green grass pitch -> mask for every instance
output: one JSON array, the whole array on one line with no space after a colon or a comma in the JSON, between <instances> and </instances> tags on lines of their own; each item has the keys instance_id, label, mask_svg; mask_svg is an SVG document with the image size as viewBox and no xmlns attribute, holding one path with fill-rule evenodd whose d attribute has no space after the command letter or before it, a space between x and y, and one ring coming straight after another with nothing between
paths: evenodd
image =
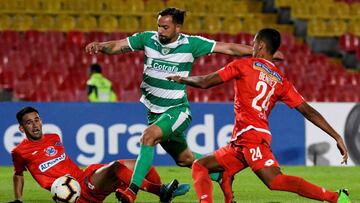
<instances>
[{"instance_id":1,"label":"green grass pitch","mask_svg":"<svg viewBox=\"0 0 360 203\"><path fill-rule=\"evenodd\" d=\"M301 167L285 166L281 168L283 172L290 175L300 176L316 184L331 190L336 190L339 188L348 188L352 202L360 202L360 167ZM271 191L267 189L265 185L253 174L251 170L247 169L236 175L233 187L235 199L238 203L246 202L247 203L268 203L287 202L291 203L316 202L287 192ZM24 202L51 202L50 193L38 186L27 171L25 175L24 198ZM188 168L172 167L156 167L164 182L167 182L176 177L181 183L192 183L191 172ZM12 167L0 167L0 202L7 202L13 200L12 171ZM184 196L175 198L173 203L184 203L197 202L196 195L192 187L190 192ZM144 192L140 192L136 202L158 202L158 197ZM221 191L217 184L214 184L214 202L219 203L223 202L223 196ZM114 195L110 195L105 202L117 202Z\"/></svg>"}]
</instances>

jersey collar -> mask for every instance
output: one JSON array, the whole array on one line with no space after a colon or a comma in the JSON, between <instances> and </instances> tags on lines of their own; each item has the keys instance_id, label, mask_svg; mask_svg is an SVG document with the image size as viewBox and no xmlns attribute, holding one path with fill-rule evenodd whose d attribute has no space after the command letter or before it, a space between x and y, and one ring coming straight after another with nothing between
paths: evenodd
<instances>
[{"instance_id":1,"label":"jersey collar","mask_svg":"<svg viewBox=\"0 0 360 203\"><path fill-rule=\"evenodd\" d=\"M171 48L175 48L183 44L189 44L189 42L187 38L188 37L185 37L181 32L179 35L177 40L171 43L164 45L159 41L158 37L158 33L154 33L156 34L151 37L151 38L156 41L163 47Z\"/></svg>"}]
</instances>

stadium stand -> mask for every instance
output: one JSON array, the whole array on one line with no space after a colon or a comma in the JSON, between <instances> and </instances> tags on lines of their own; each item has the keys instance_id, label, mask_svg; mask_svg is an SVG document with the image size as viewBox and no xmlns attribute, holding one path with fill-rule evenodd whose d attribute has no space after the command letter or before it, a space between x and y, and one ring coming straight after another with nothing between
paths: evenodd
<instances>
[{"instance_id":1,"label":"stadium stand","mask_svg":"<svg viewBox=\"0 0 360 203\"><path fill-rule=\"evenodd\" d=\"M104 67L104 74L114 81L114 89L122 101L137 101L140 96L139 86L143 67L141 52L109 56L100 55L92 56L84 53L84 47L88 42L120 39L142 30L156 30L156 12L166 6L174 6L188 10L184 28L185 33L198 34L215 40L238 43L251 44L253 36L261 27L272 27L282 31L283 43L281 49L285 56L285 60L277 63L302 94L310 101L360 102L360 74L358 70L350 70L345 67L360 69L360 0L320 0L315 2L308 0L212 0L208 1L146 0L141 1L119 0L1 0L0 5L0 92L12 92L13 100L40 101L86 101L86 86L87 66L95 61ZM232 101L234 93L229 91L232 84L227 85L206 91L189 88L189 100L197 102L216 101ZM216 54L197 59L193 69L193 75L208 73L219 68L235 58Z\"/></svg>"}]
</instances>

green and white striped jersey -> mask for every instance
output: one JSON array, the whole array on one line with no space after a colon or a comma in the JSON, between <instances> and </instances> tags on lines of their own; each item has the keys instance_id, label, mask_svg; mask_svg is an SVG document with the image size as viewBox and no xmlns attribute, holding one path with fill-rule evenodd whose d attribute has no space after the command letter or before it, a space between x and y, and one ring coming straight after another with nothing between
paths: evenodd
<instances>
[{"instance_id":1,"label":"green and white striped jersey","mask_svg":"<svg viewBox=\"0 0 360 203\"><path fill-rule=\"evenodd\" d=\"M185 85L176 83L172 81L169 81L165 78L172 75L189 76L195 58L212 53L215 46L216 42L199 36L191 36L183 34L180 34L178 39L172 43L164 45L159 42L157 32L148 31L150 32L137 33L127 38L129 46L133 51L138 50L144 50L145 55L144 60L144 68L141 86L142 95L140 100L152 113L160 113L164 112L168 109L176 106L189 105L188 103Z\"/></svg>"}]
</instances>

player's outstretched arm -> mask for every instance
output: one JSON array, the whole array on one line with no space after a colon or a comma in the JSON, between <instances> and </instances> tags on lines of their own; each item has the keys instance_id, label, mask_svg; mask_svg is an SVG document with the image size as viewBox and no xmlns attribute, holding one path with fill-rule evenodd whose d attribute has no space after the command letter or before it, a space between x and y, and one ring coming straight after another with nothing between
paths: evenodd
<instances>
[{"instance_id":1,"label":"player's outstretched arm","mask_svg":"<svg viewBox=\"0 0 360 203\"><path fill-rule=\"evenodd\" d=\"M20 201L21 203L22 199L23 189L24 183L24 179L23 174L15 174L14 172L13 179L13 186L15 198L15 201L13 202L18 202Z\"/></svg>"},{"instance_id":2,"label":"player's outstretched arm","mask_svg":"<svg viewBox=\"0 0 360 203\"><path fill-rule=\"evenodd\" d=\"M242 44L230 43L220 42L216 42L216 44L213 52L216 53L220 53L229 55L240 56L250 56L253 54L253 50L252 46L250 46ZM278 51L273 55L273 60L275 61L279 61L284 60L284 56L282 52Z\"/></svg>"},{"instance_id":3,"label":"player's outstretched arm","mask_svg":"<svg viewBox=\"0 0 360 203\"><path fill-rule=\"evenodd\" d=\"M193 87L205 89L218 85L224 82L222 80L216 71L207 75L199 76L184 77L178 76L170 76L166 78L169 80L171 80L181 84L185 84Z\"/></svg>"},{"instance_id":4,"label":"player's outstretched arm","mask_svg":"<svg viewBox=\"0 0 360 203\"><path fill-rule=\"evenodd\" d=\"M251 56L252 54L252 47L247 45L242 44L230 43L220 42L216 42L216 44L213 51L215 53L220 53L229 55L242 56Z\"/></svg>"},{"instance_id":5,"label":"player's outstretched arm","mask_svg":"<svg viewBox=\"0 0 360 203\"><path fill-rule=\"evenodd\" d=\"M303 103L296 107L296 108L306 119L310 121L325 132L336 140L338 149L343 156L343 159L341 163L343 163L347 164L348 154L347 148L346 147L342 138L330 125L321 114L312 107L306 102L303 102Z\"/></svg>"},{"instance_id":6,"label":"player's outstretched arm","mask_svg":"<svg viewBox=\"0 0 360 203\"><path fill-rule=\"evenodd\" d=\"M127 41L127 39L120 39L122 40L118 40L103 42L92 42L88 44L85 48L85 51L88 53L92 54L96 54L99 52L106 54L115 54L124 53L132 51Z\"/></svg>"}]
</instances>

